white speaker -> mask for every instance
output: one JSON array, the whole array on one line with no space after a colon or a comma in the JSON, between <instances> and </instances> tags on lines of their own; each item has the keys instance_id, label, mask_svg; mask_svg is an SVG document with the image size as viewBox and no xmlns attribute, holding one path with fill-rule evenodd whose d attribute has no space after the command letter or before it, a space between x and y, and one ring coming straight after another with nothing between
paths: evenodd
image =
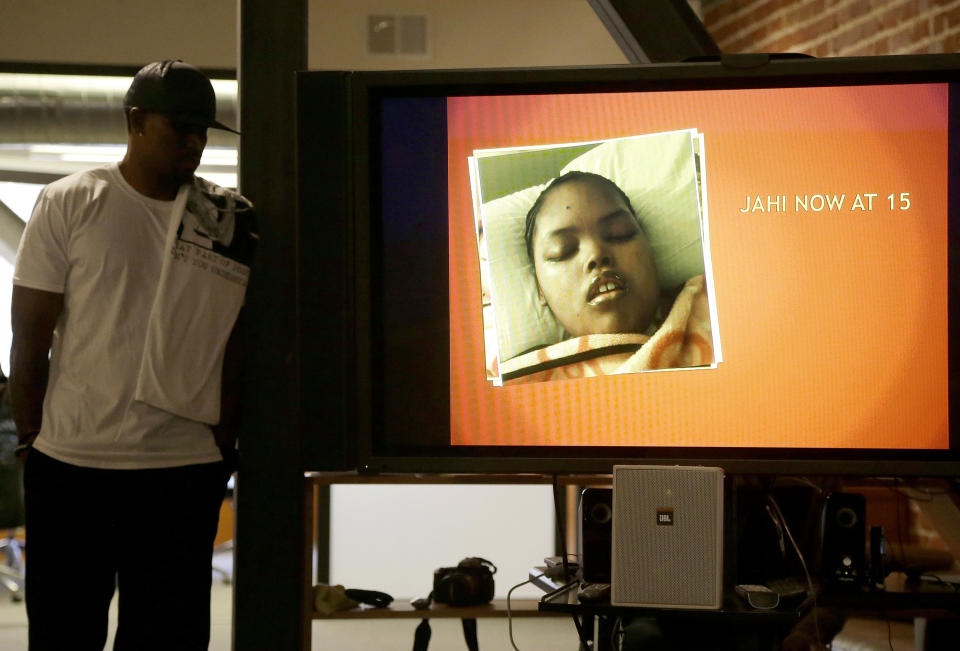
<instances>
[{"instance_id":1,"label":"white speaker","mask_svg":"<svg viewBox=\"0 0 960 651\"><path fill-rule=\"evenodd\" d=\"M611 587L611 604L621 606L703 609L718 609L722 606L723 557L723 472L722 468L671 466L631 466L613 467L613 509Z\"/></svg>"}]
</instances>

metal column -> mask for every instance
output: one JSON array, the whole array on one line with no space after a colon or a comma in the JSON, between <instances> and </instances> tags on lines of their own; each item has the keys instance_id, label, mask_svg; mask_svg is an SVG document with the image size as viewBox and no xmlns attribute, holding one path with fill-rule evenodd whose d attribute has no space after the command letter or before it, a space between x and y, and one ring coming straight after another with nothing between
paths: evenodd
<instances>
[{"instance_id":1,"label":"metal column","mask_svg":"<svg viewBox=\"0 0 960 651\"><path fill-rule=\"evenodd\" d=\"M301 611L301 581L306 569L301 551L303 469L300 412L299 331L297 321L297 261L298 251L296 195L295 71L307 69L307 0L238 0L240 143L239 186L257 207L261 237L245 310L247 329L243 421L240 436L240 468L237 484L237 514L233 646L237 651L292 651L300 648L309 637L309 625Z\"/></svg>"}]
</instances>

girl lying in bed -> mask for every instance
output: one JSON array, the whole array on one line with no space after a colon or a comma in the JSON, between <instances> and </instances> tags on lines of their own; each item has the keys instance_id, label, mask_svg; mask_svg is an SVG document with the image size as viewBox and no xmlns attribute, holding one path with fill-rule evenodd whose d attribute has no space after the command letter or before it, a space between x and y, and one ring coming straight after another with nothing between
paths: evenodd
<instances>
[{"instance_id":1,"label":"girl lying in bed","mask_svg":"<svg viewBox=\"0 0 960 651\"><path fill-rule=\"evenodd\" d=\"M527 213L525 233L527 252L534 266L541 303L547 306L567 333L568 339L509 360L502 369L505 381L524 382L707 365L714 362L708 305L703 274L690 279L679 291L662 296L652 250L628 198L614 182L602 176L585 172L570 172L550 182Z\"/></svg>"}]
</instances>

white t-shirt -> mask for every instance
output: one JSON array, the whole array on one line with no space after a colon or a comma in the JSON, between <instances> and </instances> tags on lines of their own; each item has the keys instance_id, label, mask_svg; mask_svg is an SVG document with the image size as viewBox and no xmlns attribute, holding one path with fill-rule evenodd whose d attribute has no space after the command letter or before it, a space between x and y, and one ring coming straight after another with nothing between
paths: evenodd
<instances>
[{"instance_id":1,"label":"white t-shirt","mask_svg":"<svg viewBox=\"0 0 960 651\"><path fill-rule=\"evenodd\" d=\"M173 202L159 201L141 195L125 181L116 163L56 180L42 191L20 243L14 275L14 285L64 294L64 307L55 328L51 351L50 374L43 410L42 429L33 447L58 460L81 466L116 469L168 467L213 462L222 459L209 425L184 418L133 399L142 358L149 315L160 276L166 234Z\"/></svg>"}]
</instances>

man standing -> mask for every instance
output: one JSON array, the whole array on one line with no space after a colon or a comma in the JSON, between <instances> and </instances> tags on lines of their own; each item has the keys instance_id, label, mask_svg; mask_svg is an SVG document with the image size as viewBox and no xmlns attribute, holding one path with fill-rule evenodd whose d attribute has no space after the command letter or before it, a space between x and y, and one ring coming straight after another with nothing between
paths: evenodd
<instances>
[{"instance_id":1,"label":"man standing","mask_svg":"<svg viewBox=\"0 0 960 651\"><path fill-rule=\"evenodd\" d=\"M206 650L209 639L211 563L219 511L231 467L238 372L239 319L256 236L252 206L243 197L194 176L211 127L230 130L215 120L215 90L201 70L180 61L162 61L141 68L124 98L129 143L123 160L56 181L43 190L22 238L15 270L12 308L11 395L24 467L29 563L26 593L31 651L102 649L107 638L107 610L116 586L119 597L115 650Z\"/></svg>"}]
</instances>

